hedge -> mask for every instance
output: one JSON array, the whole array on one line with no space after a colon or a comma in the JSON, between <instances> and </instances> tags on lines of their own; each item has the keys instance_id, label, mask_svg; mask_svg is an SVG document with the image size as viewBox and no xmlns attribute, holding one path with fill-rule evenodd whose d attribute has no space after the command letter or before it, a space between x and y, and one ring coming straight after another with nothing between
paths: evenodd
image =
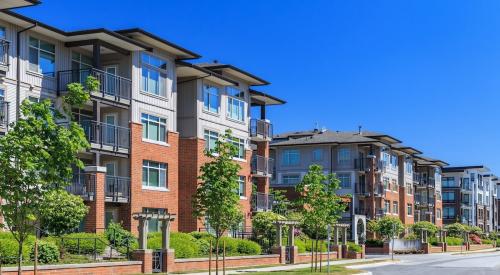
<instances>
[{"instance_id":1,"label":"hedge","mask_svg":"<svg viewBox=\"0 0 500 275\"><path fill-rule=\"evenodd\" d=\"M17 263L17 257L19 246L17 240L14 239L12 233L8 232L0 232L0 259L2 263L7 264L13 264ZM34 236L30 235L23 244L23 251L22 253L23 257L23 261L29 259L30 251L35 239Z\"/></svg>"},{"instance_id":2,"label":"hedge","mask_svg":"<svg viewBox=\"0 0 500 275\"><path fill-rule=\"evenodd\" d=\"M107 239L104 234L84 233L71 233L73 234L68 234L61 237L49 237L44 240L51 241L57 244L62 251L67 252L73 254L94 254L94 244L96 250L98 254L102 254L109 243Z\"/></svg>"},{"instance_id":3,"label":"hedge","mask_svg":"<svg viewBox=\"0 0 500 275\"><path fill-rule=\"evenodd\" d=\"M348 251L353 251L359 253L363 252L362 251L362 247L361 246L356 244L352 242L348 242L347 244L348 248Z\"/></svg>"},{"instance_id":4,"label":"hedge","mask_svg":"<svg viewBox=\"0 0 500 275\"><path fill-rule=\"evenodd\" d=\"M368 247L383 247L384 242L383 240L373 239L368 239L367 241L366 239L365 245Z\"/></svg>"},{"instance_id":5,"label":"hedge","mask_svg":"<svg viewBox=\"0 0 500 275\"><path fill-rule=\"evenodd\" d=\"M44 241L40 241L38 244L38 262L44 264L49 264L58 262L60 253L57 245L51 242ZM33 262L34 260L34 246L32 246L30 252L30 258Z\"/></svg>"}]
</instances>

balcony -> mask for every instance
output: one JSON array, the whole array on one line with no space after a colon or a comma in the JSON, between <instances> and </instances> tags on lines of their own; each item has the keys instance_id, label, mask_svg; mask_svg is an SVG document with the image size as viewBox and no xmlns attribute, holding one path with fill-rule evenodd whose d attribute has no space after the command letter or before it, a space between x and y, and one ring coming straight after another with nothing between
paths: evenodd
<instances>
[{"instance_id":1,"label":"balcony","mask_svg":"<svg viewBox=\"0 0 500 275\"><path fill-rule=\"evenodd\" d=\"M386 193L384 186L381 184L376 184L374 190L374 196L377 197L385 197L385 191Z\"/></svg>"},{"instance_id":2,"label":"balcony","mask_svg":"<svg viewBox=\"0 0 500 275\"><path fill-rule=\"evenodd\" d=\"M388 163L385 161L379 160L378 162L377 160L376 171L377 172L383 172L383 173L387 171Z\"/></svg>"},{"instance_id":3,"label":"balcony","mask_svg":"<svg viewBox=\"0 0 500 275\"><path fill-rule=\"evenodd\" d=\"M274 201L274 196L269 194L257 192L253 194L252 195L252 211L255 212L260 212L271 211Z\"/></svg>"},{"instance_id":4,"label":"balcony","mask_svg":"<svg viewBox=\"0 0 500 275\"><path fill-rule=\"evenodd\" d=\"M371 160L373 159L367 158L357 158L359 159L354 159L354 169L359 171L362 172L366 172L370 171L371 167Z\"/></svg>"},{"instance_id":5,"label":"balcony","mask_svg":"<svg viewBox=\"0 0 500 275\"><path fill-rule=\"evenodd\" d=\"M85 201L93 201L94 199L96 187L96 178L95 174L80 173L82 174L74 174L71 184L68 186L66 186L66 190L70 193L81 197Z\"/></svg>"},{"instance_id":6,"label":"balcony","mask_svg":"<svg viewBox=\"0 0 500 275\"><path fill-rule=\"evenodd\" d=\"M367 184L365 183L356 183L355 186L355 194L360 197L369 197L371 193L369 189Z\"/></svg>"},{"instance_id":7,"label":"balcony","mask_svg":"<svg viewBox=\"0 0 500 275\"><path fill-rule=\"evenodd\" d=\"M124 203L128 203L130 198L130 178L126 177L111 176L107 175L106 178L105 201L110 202Z\"/></svg>"},{"instance_id":8,"label":"balcony","mask_svg":"<svg viewBox=\"0 0 500 275\"><path fill-rule=\"evenodd\" d=\"M0 39L0 71L2 71L7 72L9 68L9 50L10 42L6 40Z\"/></svg>"},{"instance_id":9,"label":"balcony","mask_svg":"<svg viewBox=\"0 0 500 275\"><path fill-rule=\"evenodd\" d=\"M472 191L472 185L470 183L464 184L462 182L461 187L461 191L464 192L471 193Z\"/></svg>"},{"instance_id":10,"label":"balcony","mask_svg":"<svg viewBox=\"0 0 500 275\"><path fill-rule=\"evenodd\" d=\"M9 103L7 102L0 101L0 129L4 128L6 129L10 121L9 120Z\"/></svg>"},{"instance_id":11,"label":"balcony","mask_svg":"<svg viewBox=\"0 0 500 275\"><path fill-rule=\"evenodd\" d=\"M130 146L130 130L129 128L117 126L100 122L86 120L81 123L83 129L88 140L91 144L92 148L95 149L110 151L124 153L128 153Z\"/></svg>"},{"instance_id":12,"label":"balcony","mask_svg":"<svg viewBox=\"0 0 500 275\"><path fill-rule=\"evenodd\" d=\"M251 170L252 176L257 177L271 177L273 172L274 166L274 159L270 158L263 157L258 155L253 155L255 156L252 156L251 166Z\"/></svg>"},{"instance_id":13,"label":"balcony","mask_svg":"<svg viewBox=\"0 0 500 275\"><path fill-rule=\"evenodd\" d=\"M415 194L414 197L414 201L415 205L422 206L422 207L429 206L433 206L435 203L435 199L434 197L430 197L424 196L421 194Z\"/></svg>"},{"instance_id":14,"label":"balcony","mask_svg":"<svg viewBox=\"0 0 500 275\"><path fill-rule=\"evenodd\" d=\"M93 68L86 68L86 69L59 71L57 73L57 91L61 94L67 91L67 85L71 83L81 83L84 85L88 76L94 76L99 82L100 84L97 91L90 92L92 96L110 101L128 105L130 104L132 85L132 80Z\"/></svg>"},{"instance_id":15,"label":"balcony","mask_svg":"<svg viewBox=\"0 0 500 275\"><path fill-rule=\"evenodd\" d=\"M250 124L249 130L250 134L250 138L255 141L271 141L272 139L273 133L273 129L272 125L269 121L257 119L251 119Z\"/></svg>"},{"instance_id":16,"label":"balcony","mask_svg":"<svg viewBox=\"0 0 500 275\"><path fill-rule=\"evenodd\" d=\"M355 208L355 214L358 215L362 215L369 216L369 209L365 208Z\"/></svg>"}]
</instances>

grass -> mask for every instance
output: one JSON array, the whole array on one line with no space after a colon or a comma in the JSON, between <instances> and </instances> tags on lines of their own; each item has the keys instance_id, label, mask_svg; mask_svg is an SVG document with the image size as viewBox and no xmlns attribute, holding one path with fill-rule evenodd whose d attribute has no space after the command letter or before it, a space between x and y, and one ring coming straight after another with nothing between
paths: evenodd
<instances>
[{"instance_id":1,"label":"grass","mask_svg":"<svg viewBox=\"0 0 500 275\"><path fill-rule=\"evenodd\" d=\"M278 274L283 274L285 273L291 275L317 274L327 274L327 268L325 265L320 273L319 269L319 267L317 272L311 272L310 268L291 270L287 270L268 272L256 272L253 274L258 274L262 275L271 274L273 275ZM330 266L330 274L341 275L345 275L361 273L362 272L361 270L349 269L343 266L339 266L335 265L334 266Z\"/></svg>"}]
</instances>

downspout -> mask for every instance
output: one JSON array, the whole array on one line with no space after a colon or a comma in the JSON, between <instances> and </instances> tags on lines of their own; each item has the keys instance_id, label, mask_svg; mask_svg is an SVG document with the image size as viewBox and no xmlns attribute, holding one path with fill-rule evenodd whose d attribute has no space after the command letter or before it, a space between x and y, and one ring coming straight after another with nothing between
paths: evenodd
<instances>
[{"instance_id":1,"label":"downspout","mask_svg":"<svg viewBox=\"0 0 500 275\"><path fill-rule=\"evenodd\" d=\"M16 94L16 123L19 119L20 115L20 89L21 81L20 76L21 72L20 65L20 55L21 50L20 45L20 34L31 29L37 27L38 23L33 23L35 24L31 26L21 30L17 32L16 41Z\"/></svg>"}]
</instances>

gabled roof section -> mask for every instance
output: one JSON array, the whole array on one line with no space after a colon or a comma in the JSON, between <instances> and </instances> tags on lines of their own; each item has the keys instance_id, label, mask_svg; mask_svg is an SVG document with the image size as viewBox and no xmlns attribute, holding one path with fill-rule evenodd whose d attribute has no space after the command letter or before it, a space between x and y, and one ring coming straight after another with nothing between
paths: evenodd
<instances>
[{"instance_id":1,"label":"gabled roof section","mask_svg":"<svg viewBox=\"0 0 500 275\"><path fill-rule=\"evenodd\" d=\"M277 105L281 105L286 103L286 101L265 93L251 89L249 89L250 94L251 98L251 105L254 106L262 106Z\"/></svg>"},{"instance_id":2,"label":"gabled roof section","mask_svg":"<svg viewBox=\"0 0 500 275\"><path fill-rule=\"evenodd\" d=\"M246 81L249 85L254 86L267 85L271 83L258 77L248 72L229 64L213 63L199 63L198 66L206 68L215 71L219 71L227 73Z\"/></svg>"},{"instance_id":3,"label":"gabled roof section","mask_svg":"<svg viewBox=\"0 0 500 275\"><path fill-rule=\"evenodd\" d=\"M176 56L178 60L194 59L202 57L198 54L193 52L173 43L162 38L156 35L139 28L134 28L130 29L118 30L116 32L132 39L142 41L140 42L146 43L155 47L166 51L171 53Z\"/></svg>"},{"instance_id":4,"label":"gabled roof section","mask_svg":"<svg viewBox=\"0 0 500 275\"><path fill-rule=\"evenodd\" d=\"M324 144L336 145L337 144L375 144L381 146L385 144L379 142L379 140L364 136L357 133L347 132L332 132L328 131L312 130L314 131L295 132L287 133L275 136L272 141L271 146L282 146L301 145Z\"/></svg>"},{"instance_id":5,"label":"gabled roof section","mask_svg":"<svg viewBox=\"0 0 500 275\"><path fill-rule=\"evenodd\" d=\"M26 7L40 4L41 2L37 0L1 0L0 3L0 10L2 10L18 8Z\"/></svg>"},{"instance_id":6,"label":"gabled roof section","mask_svg":"<svg viewBox=\"0 0 500 275\"><path fill-rule=\"evenodd\" d=\"M178 81L178 84L189 81L202 78L224 86L237 85L237 82L236 82L208 69L201 67L195 65L181 60L177 60L176 65L177 77L181 78L185 78L187 79Z\"/></svg>"},{"instance_id":7,"label":"gabled roof section","mask_svg":"<svg viewBox=\"0 0 500 275\"><path fill-rule=\"evenodd\" d=\"M391 145L391 149L392 147L395 151L396 150L409 154L409 155L422 154L422 152L412 147L404 145L405 144L393 144L395 145Z\"/></svg>"},{"instance_id":8,"label":"gabled roof section","mask_svg":"<svg viewBox=\"0 0 500 275\"><path fill-rule=\"evenodd\" d=\"M422 165L434 165L442 167L449 165L448 163L440 160L420 155L415 155L414 157L417 162L417 164ZM444 167L443 169L445 169Z\"/></svg>"}]
</instances>

